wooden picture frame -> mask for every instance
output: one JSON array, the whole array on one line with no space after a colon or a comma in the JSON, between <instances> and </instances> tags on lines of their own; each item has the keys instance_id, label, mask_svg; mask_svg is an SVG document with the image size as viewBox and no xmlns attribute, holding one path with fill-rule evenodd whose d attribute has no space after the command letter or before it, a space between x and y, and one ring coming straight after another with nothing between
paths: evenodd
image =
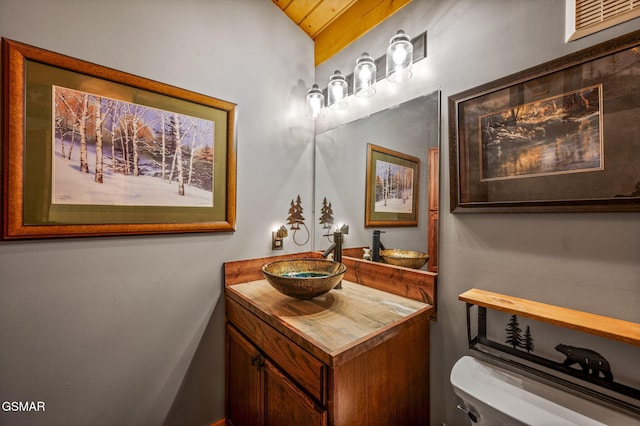
<instances>
[{"instance_id":1,"label":"wooden picture frame","mask_svg":"<svg viewBox=\"0 0 640 426\"><path fill-rule=\"evenodd\" d=\"M2 38L3 80L3 187L3 240L16 239L234 231L236 214L235 104Z\"/></svg>"},{"instance_id":2,"label":"wooden picture frame","mask_svg":"<svg viewBox=\"0 0 640 426\"><path fill-rule=\"evenodd\" d=\"M500 79L449 97L450 207L453 213L478 212L572 212L595 211L640 211L640 107L640 30L632 33Z\"/></svg>"},{"instance_id":3,"label":"wooden picture frame","mask_svg":"<svg viewBox=\"0 0 640 426\"><path fill-rule=\"evenodd\" d=\"M400 152L372 144L367 144L367 156L365 200L365 227L418 226L418 204L420 159Z\"/></svg>"}]
</instances>

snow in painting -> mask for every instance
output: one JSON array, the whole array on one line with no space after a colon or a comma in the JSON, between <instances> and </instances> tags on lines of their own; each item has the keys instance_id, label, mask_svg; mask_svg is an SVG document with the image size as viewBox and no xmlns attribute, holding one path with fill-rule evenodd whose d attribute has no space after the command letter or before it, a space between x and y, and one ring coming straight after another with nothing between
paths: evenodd
<instances>
[{"instance_id":1,"label":"snow in painting","mask_svg":"<svg viewBox=\"0 0 640 426\"><path fill-rule=\"evenodd\" d=\"M170 206L213 207L214 122L208 120L108 98L85 92L53 86L53 153L52 204L143 206Z\"/></svg>"},{"instance_id":2,"label":"snow in painting","mask_svg":"<svg viewBox=\"0 0 640 426\"><path fill-rule=\"evenodd\" d=\"M375 193L376 197L374 209L375 212L408 213L413 212L413 169L384 161L376 160L376 188Z\"/></svg>"}]
</instances>

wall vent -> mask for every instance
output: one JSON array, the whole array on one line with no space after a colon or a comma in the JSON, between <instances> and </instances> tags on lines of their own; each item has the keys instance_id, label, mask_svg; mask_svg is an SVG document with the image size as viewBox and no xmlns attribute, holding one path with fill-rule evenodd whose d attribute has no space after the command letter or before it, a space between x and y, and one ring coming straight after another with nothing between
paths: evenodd
<instances>
[{"instance_id":1,"label":"wall vent","mask_svg":"<svg viewBox=\"0 0 640 426\"><path fill-rule=\"evenodd\" d=\"M566 0L567 37L567 41L571 41L619 24L632 19L640 17L640 0Z\"/></svg>"}]
</instances>

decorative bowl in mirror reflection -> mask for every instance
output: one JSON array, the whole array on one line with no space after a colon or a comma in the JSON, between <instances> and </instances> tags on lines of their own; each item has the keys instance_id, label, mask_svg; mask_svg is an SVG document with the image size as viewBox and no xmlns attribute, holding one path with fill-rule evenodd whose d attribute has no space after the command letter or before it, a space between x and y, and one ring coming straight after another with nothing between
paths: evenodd
<instances>
[{"instance_id":1,"label":"decorative bowl in mirror reflection","mask_svg":"<svg viewBox=\"0 0 640 426\"><path fill-rule=\"evenodd\" d=\"M380 257L383 262L388 264L410 268L419 269L426 264L429 259L429 255L425 253L410 250L390 249L380 250Z\"/></svg>"},{"instance_id":2,"label":"decorative bowl in mirror reflection","mask_svg":"<svg viewBox=\"0 0 640 426\"><path fill-rule=\"evenodd\" d=\"M332 260L309 258L276 261L266 264L262 268L262 272L269 284L282 294L299 299L305 300L310 299L328 292L340 283L346 271L346 265Z\"/></svg>"}]
</instances>

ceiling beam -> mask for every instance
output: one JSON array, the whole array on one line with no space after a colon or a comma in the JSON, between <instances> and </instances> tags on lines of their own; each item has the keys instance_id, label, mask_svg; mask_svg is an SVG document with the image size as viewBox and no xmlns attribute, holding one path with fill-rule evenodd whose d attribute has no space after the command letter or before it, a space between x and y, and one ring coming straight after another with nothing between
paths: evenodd
<instances>
[{"instance_id":1,"label":"ceiling beam","mask_svg":"<svg viewBox=\"0 0 640 426\"><path fill-rule=\"evenodd\" d=\"M346 10L359 0L325 0L316 5L316 6L299 24L302 29L313 39L325 28L329 25Z\"/></svg>"},{"instance_id":2,"label":"ceiling beam","mask_svg":"<svg viewBox=\"0 0 640 426\"><path fill-rule=\"evenodd\" d=\"M330 24L317 34L314 40L315 44L315 64L316 66L323 62L377 25L389 16L411 2L411 0L378 0L372 8L372 0L357 0Z\"/></svg>"}]
</instances>

